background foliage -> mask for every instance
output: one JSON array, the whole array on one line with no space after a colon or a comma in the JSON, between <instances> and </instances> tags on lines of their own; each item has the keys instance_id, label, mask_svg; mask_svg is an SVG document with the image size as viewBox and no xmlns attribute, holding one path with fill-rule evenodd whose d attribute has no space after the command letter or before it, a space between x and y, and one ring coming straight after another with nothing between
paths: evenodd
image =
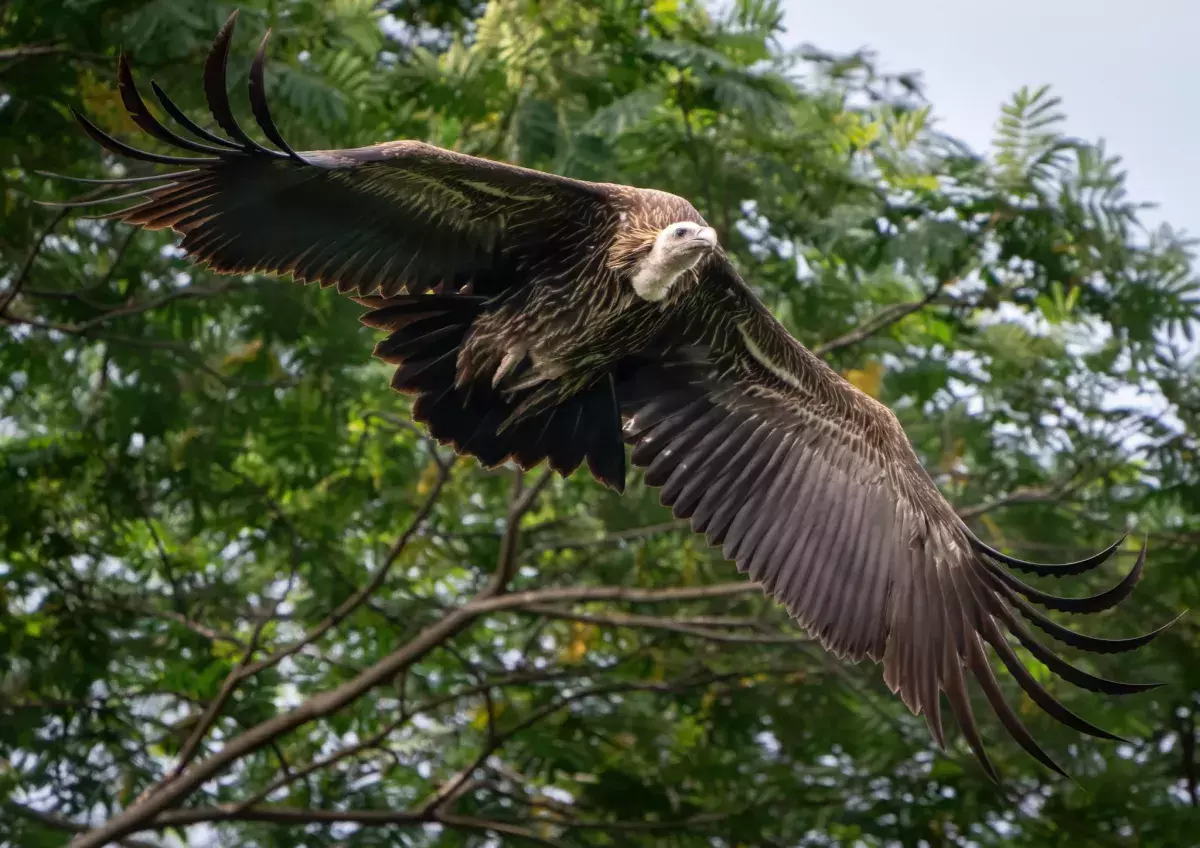
<instances>
[{"instance_id":1,"label":"background foliage","mask_svg":"<svg viewBox=\"0 0 1200 848\"><path fill-rule=\"evenodd\" d=\"M997 791L958 744L942 755L869 667L845 667L825 656L731 567L674 523L636 476L622 499L580 475L564 481L454 461L413 430L352 304L329 292L266 279L213 277L188 265L169 237L61 215L33 204L67 190L34 169L102 177L114 168L68 119L67 106L82 105L107 129L134 136L113 90L116 48L199 116L202 55L232 5L208 0L0 1L0 683L0 844L48 847L130 809L110 831L130 845L477 845L527 841L556 845L1195 845L1200 632L1187 617L1146 651L1089 664L1108 676L1165 681L1166 687L1121 703L1078 692L1032 668L1071 708L1129 738L1129 745L1100 744L1052 724L1021 699L1024 716L1079 783L1053 779L990 727L1006 785ZM975 152L938 133L915 78L879 75L870 58L786 49L773 0L707 6L676 0L374 2L363 0L244 0L231 75L240 95L253 45L273 26L269 87L282 131L298 148L351 146L404 136L572 175L663 188L691 198L718 230L748 279L792 330L860 386L893 406L935 478L986 540L1019 554L1058 560L1104 545L1125 526L1151 534L1148 576L1130 603L1086 623L1096 634L1130 635L1200 602L1199 373L1190 333L1200 307L1189 242L1168 229L1146 231L1110 152L1061 135L1059 104L1048 90L1020 91L999 117L994 148Z\"/></svg>"}]
</instances>

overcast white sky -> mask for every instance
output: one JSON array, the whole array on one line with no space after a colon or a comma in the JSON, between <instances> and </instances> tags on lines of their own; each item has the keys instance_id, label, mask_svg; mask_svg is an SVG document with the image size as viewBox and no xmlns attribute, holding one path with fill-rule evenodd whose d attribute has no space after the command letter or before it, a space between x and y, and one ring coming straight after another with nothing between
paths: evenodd
<instances>
[{"instance_id":1,"label":"overcast white sky","mask_svg":"<svg viewBox=\"0 0 1200 848\"><path fill-rule=\"evenodd\" d=\"M883 70L891 71L921 70L929 98L942 129L982 150L987 146L1001 105L1019 86L1049 83L1064 102L1068 133L1090 140L1105 138L1109 151L1123 156L1131 199L1160 204L1145 222L1165 220L1197 237L1200 231L1200 0L850 0L784 0L790 43L808 42L824 50L847 51L866 46L876 51Z\"/></svg>"}]
</instances>

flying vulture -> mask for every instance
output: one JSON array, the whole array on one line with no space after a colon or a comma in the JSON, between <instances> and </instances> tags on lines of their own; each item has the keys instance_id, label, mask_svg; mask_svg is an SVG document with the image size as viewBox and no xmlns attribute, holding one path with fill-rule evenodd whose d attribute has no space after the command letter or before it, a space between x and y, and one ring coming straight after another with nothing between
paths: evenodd
<instances>
[{"instance_id":1,"label":"flying vulture","mask_svg":"<svg viewBox=\"0 0 1200 848\"><path fill-rule=\"evenodd\" d=\"M1034 680L1009 642L1009 635L1063 680L1108 696L1140 692L1157 685L1112 681L1076 668L1037 640L1026 621L1064 644L1092 653L1124 653L1146 644L1162 630L1125 640L1092 637L1058 624L1034 607L1083 614L1110 609L1129 595L1143 572L1145 545L1129 573L1109 590L1084 599L1057 597L1025 584L1003 567L1052 576L1079 575L1104 564L1120 543L1086 559L1054 566L1023 561L987 546L963 523L924 469L892 411L846 381L790 335L745 284L701 215L685 199L660 191L576 180L402 140L355 149L296 152L273 122L264 93L265 37L249 73L249 105L268 147L251 138L233 118L225 73L236 14L224 24L204 65L203 87L220 135L195 123L153 82L153 95L179 131L160 121L142 99L124 55L117 64L120 96L132 121L152 138L189 155L142 151L119 141L76 112L87 135L120 157L181 168L154 175L95 181L119 187L106 201L134 201L107 216L149 229L172 228L191 258L223 274L269 273L334 287L369 308L361 320L386 334L373 353L396 368L391 386L414 396L413 415L435 438L491 468L510 460L525 470L543 462L565 476L585 462L596 479L621 492L626 478L625 444L662 501L754 579L839 658L882 662L886 683L945 746L939 699L943 694L970 747L994 780L969 701L966 678L973 677L1002 725L1029 754L1061 774L1006 701L984 650L988 644L1034 703L1065 725L1100 738L1118 738L1069 711Z\"/></svg>"}]
</instances>

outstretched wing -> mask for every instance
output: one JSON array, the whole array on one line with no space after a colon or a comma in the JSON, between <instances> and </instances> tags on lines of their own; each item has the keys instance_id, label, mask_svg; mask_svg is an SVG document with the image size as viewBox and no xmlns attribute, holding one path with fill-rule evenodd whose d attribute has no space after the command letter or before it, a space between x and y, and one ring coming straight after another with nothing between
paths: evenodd
<instances>
[{"instance_id":1,"label":"outstretched wing","mask_svg":"<svg viewBox=\"0 0 1200 848\"><path fill-rule=\"evenodd\" d=\"M1133 650L1159 633L1117 641L1082 635L1051 621L1031 604L1066 612L1089 613L1111 608L1129 595L1143 570L1145 546L1131 571L1112 589L1087 599L1061 598L1038 591L1011 575L1002 564L1038 574L1077 575L1101 565L1118 546L1076 563L1043 565L1016 560L986 546L962 522L926 474L892 411L848 383L790 336L741 281L725 259L714 261L692 290L688 313L656 353L632 362L618 386L626 440L634 445L632 463L645 469L646 483L661 488L661 500L756 580L835 655L883 663L885 682L915 714L923 715L937 744L944 745L939 699L943 692L968 742L990 776L996 776L983 747L967 694L967 675L974 677L1003 726L1025 749L1051 769L1062 771L1034 740L1003 696L984 651L988 643L1034 703L1065 725L1101 738L1117 738L1068 710L1036 682L1007 640L1009 634L1055 673L1074 684L1104 694L1126 694L1154 687L1102 679L1069 664L1036 639L1021 617L1062 642L1087 651L1109 653Z\"/></svg>"},{"instance_id":2,"label":"outstretched wing","mask_svg":"<svg viewBox=\"0 0 1200 848\"><path fill-rule=\"evenodd\" d=\"M282 138L268 110L264 88L264 66L268 32L253 62L248 89L255 121L277 151L255 142L234 120L227 93L226 70L236 11L219 31L205 64L204 89L212 116L228 138L208 131L187 117L157 85L151 84L161 106L191 137L180 135L155 118L136 88L128 61L123 55L118 62L119 91L130 118L151 137L195 156L170 155L138 150L106 134L85 117L75 113L86 132L107 149L125 158L186 168L161 174L102 181L116 187L117 195L74 205L133 201L133 205L105 215L150 229L171 228L184 235L180 246L218 272L285 274L360 295L468 291L489 296L526 281L532 269L561 263L580 243L617 224L606 187L456 153L415 141L398 141L355 149L296 153Z\"/></svg>"}]
</instances>

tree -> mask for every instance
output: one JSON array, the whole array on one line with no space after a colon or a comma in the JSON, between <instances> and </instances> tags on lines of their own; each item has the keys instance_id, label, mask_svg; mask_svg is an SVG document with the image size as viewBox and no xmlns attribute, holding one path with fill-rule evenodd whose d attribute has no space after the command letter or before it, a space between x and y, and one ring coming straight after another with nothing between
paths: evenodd
<instances>
[{"instance_id":1,"label":"tree","mask_svg":"<svg viewBox=\"0 0 1200 848\"><path fill-rule=\"evenodd\" d=\"M1105 676L1165 681L1163 689L1119 703L1074 692L1030 660L1036 675L1074 710L1130 739L1121 746L1081 738L1028 710L1028 722L1079 783L1052 779L1008 742L992 740L1006 783L994 788L958 742L943 755L869 667L842 667L664 510L636 476L620 498L585 478L485 471L434 446L410 425L352 305L332 292L262 278L215 278L184 261L171 238L52 213L33 203L64 191L37 170L102 177L114 167L71 123L66 106L81 104L108 130L128 134L112 78L117 46L195 115L203 50L232 6L189 0L97 4L70 0L59 15L30 0L0 4L0 150L6 211L0 229L0 776L0 839L19 845L99 844L158 845L168 838L233 845L572 845L710 844L1182 845L1200 821L1195 755L1199 633L1186 617L1143 653L1080 661ZM1019 92L1001 115L994 149L977 154L937 131L915 78L879 75L870 58L785 49L777 3L743 0L721 9L682 1L404 3L404 20L367 0L245 2L233 73L244 73L258 33L273 27L269 91L284 134L302 149L408 137L578 176L664 188L693 199L776 314L852 380L893 407L938 482L985 539L1010 551L1066 560L1130 525L1151 536L1147 580L1131 601L1090 629L1127 636L1200 601L1195 543L1200 537L1200 376L1190 336L1200 311L1189 240L1167 228L1145 232L1114 156L1062 134L1058 102L1046 89Z\"/></svg>"}]
</instances>

